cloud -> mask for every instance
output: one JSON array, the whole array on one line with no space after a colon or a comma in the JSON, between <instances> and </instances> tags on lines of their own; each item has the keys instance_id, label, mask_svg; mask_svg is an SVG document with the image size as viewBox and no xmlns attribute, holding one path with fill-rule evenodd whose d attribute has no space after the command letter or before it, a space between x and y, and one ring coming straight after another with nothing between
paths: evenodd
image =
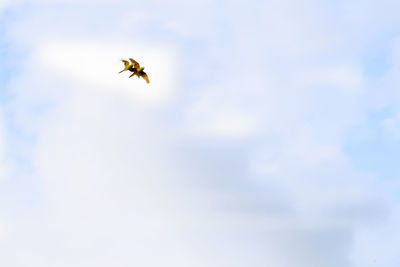
<instances>
[{"instance_id":1,"label":"cloud","mask_svg":"<svg viewBox=\"0 0 400 267\"><path fill-rule=\"evenodd\" d=\"M8 230L7 232L7 228L4 222L2 220L0 223L0 240L4 240L6 237Z\"/></svg>"},{"instance_id":2,"label":"cloud","mask_svg":"<svg viewBox=\"0 0 400 267\"><path fill-rule=\"evenodd\" d=\"M109 84L87 66L95 61L95 55L112 49L102 44L78 42L72 45L44 46L32 60L38 68L35 74L16 84L22 99L28 91L30 99L45 98L57 104L44 114L40 114L40 127L31 128L38 137L32 160L38 177L42 180L43 216L40 220L51 228L38 227L43 236L39 246L29 243L25 246L15 245L18 251L34 264L52 264L59 261L61 265L93 263L107 265L145 264L151 266L166 264L180 266L191 264L215 266L246 266L252 257L252 266L264 266L266 262L281 266L319 266L328 256L331 265L351 266L348 250L339 249L351 245L351 226L368 224L369 217L351 218L342 210L350 205L356 210L369 205L371 188L362 186L352 177L341 152L334 146L322 146L313 140L312 133L306 130L284 135L285 127L271 141L254 131L243 132L240 128L217 128L212 136L197 129L197 124L181 124L175 117L176 94L154 99L150 96L138 94L126 97L131 91L148 90L172 92L168 82L142 88L136 85L142 80L128 80L130 85ZM248 168L250 158L255 159L261 167L276 163L275 172L260 172ZM70 59L81 59L84 54L89 54L78 71L68 65ZM216 86L217 94L211 94L203 101L216 101L213 107L218 111L216 96L223 97L225 91ZM194 121L192 105L187 108L182 103L178 110ZM276 137L281 143L274 147L278 154L264 159ZM246 143L248 134L263 145ZM69 57L59 58L56 51L69 51ZM196 114L208 114L212 109L202 108ZM181 129L189 129L198 135L188 135ZM227 135L238 134L239 139L226 139ZM206 116L206 127L214 119ZM53 88L62 88L68 92L56 92ZM257 178L260 187L250 181ZM100 69L99 74L110 75L104 70ZM98 255L102 250L107 250L108 254ZM243 149L236 141L245 142ZM117 72L121 64L113 64ZM280 121L271 120L272 127ZM32 240L36 239L34 234L28 233ZM120 79L126 79L112 71ZM238 105L234 97L231 103ZM287 253L293 256L288 260Z\"/></svg>"},{"instance_id":3,"label":"cloud","mask_svg":"<svg viewBox=\"0 0 400 267\"><path fill-rule=\"evenodd\" d=\"M395 138L399 138L400 136L400 113L397 114L391 118L384 119L382 122L382 126L386 133L390 136Z\"/></svg>"},{"instance_id":4,"label":"cloud","mask_svg":"<svg viewBox=\"0 0 400 267\"><path fill-rule=\"evenodd\" d=\"M211 93L208 95L203 94L200 99L198 99L196 103L193 103L191 108L186 115L185 121L187 130L194 135L203 136L238 137L242 137L250 135L257 130L257 116L248 111L244 108L233 104L222 104L222 98L227 98L228 91L216 97L215 93ZM218 87L213 87L212 89L219 91Z\"/></svg>"},{"instance_id":5,"label":"cloud","mask_svg":"<svg viewBox=\"0 0 400 267\"><path fill-rule=\"evenodd\" d=\"M2 8L6 6L6 4L10 1L5 0L1 0L0 3L0 8Z\"/></svg>"},{"instance_id":6,"label":"cloud","mask_svg":"<svg viewBox=\"0 0 400 267\"><path fill-rule=\"evenodd\" d=\"M389 232L382 226L398 222L391 214L395 205L378 179L355 168L342 148L349 130L364 118L367 107L360 97L365 91L366 78L361 69L359 59L344 52L342 44L354 31L343 33L324 16L329 8L311 1L286 9L293 2L245 4L239 1L219 5L209 2L180 5L180 1L173 1L173 9L157 0L134 8L117 3L75 8L74 4L33 6L28 15L13 28L15 41L19 46L30 45L23 72L12 77L8 89L14 98L8 103L9 114L18 129L31 138L24 159L31 167L28 176L37 189L32 206L14 204L17 216L6 215L13 228L1 244L5 256L0 259L3 265L26 266L128 266L135 265L158 266L276 266L280 267L307 266L366 266L370 257L358 251L371 250L375 245L361 242L378 231ZM119 59L129 55L138 60L149 72L150 84L117 72L123 67ZM389 259L386 266L395 266L393 257L380 251L377 257ZM120 14L139 14L123 18Z\"/></svg>"},{"instance_id":7,"label":"cloud","mask_svg":"<svg viewBox=\"0 0 400 267\"><path fill-rule=\"evenodd\" d=\"M49 74L53 72L59 75L69 76L71 80L81 85L80 90L90 90L94 87L98 90L108 91L113 90L130 95L133 100L144 102L158 102L162 101L173 93L174 86L173 82L174 78L177 74L176 57L172 48L164 47L154 47L144 44L140 46L134 43L126 43L118 42L114 43L103 40L91 40L72 43L61 42L55 43L47 43L41 44L34 61L39 63L44 69L46 69L42 71ZM115 75L117 70L123 69L123 64L120 59L123 58L127 59L125 55L138 55L135 58L139 63L146 62L144 66L150 78L152 90L148 90L148 85L142 81L138 82L134 81L135 77L128 80L127 72L120 75ZM100 43L103 45L96 45Z\"/></svg>"},{"instance_id":8,"label":"cloud","mask_svg":"<svg viewBox=\"0 0 400 267\"><path fill-rule=\"evenodd\" d=\"M7 158L8 154L7 153L9 148L7 145L6 131L6 127L4 118L2 110L0 110L0 186L4 186L5 182L7 182L8 179L11 172L11 169L10 162ZM0 242L6 238L8 233L8 228L6 222L5 216L1 213L0 214Z\"/></svg>"},{"instance_id":9,"label":"cloud","mask_svg":"<svg viewBox=\"0 0 400 267\"><path fill-rule=\"evenodd\" d=\"M332 88L339 88L345 90L349 90L359 92L362 90L364 77L360 69L356 67L343 65L344 66L330 66L326 69L322 69L310 70L303 73L299 72L299 80L307 84L311 84L323 87L324 86L328 86Z\"/></svg>"},{"instance_id":10,"label":"cloud","mask_svg":"<svg viewBox=\"0 0 400 267\"><path fill-rule=\"evenodd\" d=\"M0 109L0 182L7 177L9 167L6 165L6 148L6 130L5 123L3 115L3 111L2 113Z\"/></svg>"}]
</instances>

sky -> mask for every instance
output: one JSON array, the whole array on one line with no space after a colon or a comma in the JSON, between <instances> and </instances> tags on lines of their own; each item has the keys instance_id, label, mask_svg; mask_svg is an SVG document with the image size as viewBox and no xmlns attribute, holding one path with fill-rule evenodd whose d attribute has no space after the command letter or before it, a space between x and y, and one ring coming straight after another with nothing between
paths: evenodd
<instances>
[{"instance_id":1,"label":"sky","mask_svg":"<svg viewBox=\"0 0 400 267\"><path fill-rule=\"evenodd\" d=\"M400 27L399 1L233 0L146 1L106 0L2 0L0 6L0 266L65 267L191 266L196 267L338 267L399 266L400 218ZM150 83L118 73L123 67L120 58L135 58L149 75Z\"/></svg>"}]
</instances>

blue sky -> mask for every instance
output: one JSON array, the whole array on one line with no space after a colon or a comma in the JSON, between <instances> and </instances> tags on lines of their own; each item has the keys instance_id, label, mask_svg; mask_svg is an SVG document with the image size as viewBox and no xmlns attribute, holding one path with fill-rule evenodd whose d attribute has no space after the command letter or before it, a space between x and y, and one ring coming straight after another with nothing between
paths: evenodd
<instances>
[{"instance_id":1,"label":"blue sky","mask_svg":"<svg viewBox=\"0 0 400 267\"><path fill-rule=\"evenodd\" d=\"M398 249L400 242L399 176L400 136L400 22L398 1L255 1L155 1L77 1L18 0L0 2L0 266L117 266L215 266L338 267L399 266ZM150 84L117 72L123 68L119 58L133 57L145 67L150 79Z\"/></svg>"}]
</instances>

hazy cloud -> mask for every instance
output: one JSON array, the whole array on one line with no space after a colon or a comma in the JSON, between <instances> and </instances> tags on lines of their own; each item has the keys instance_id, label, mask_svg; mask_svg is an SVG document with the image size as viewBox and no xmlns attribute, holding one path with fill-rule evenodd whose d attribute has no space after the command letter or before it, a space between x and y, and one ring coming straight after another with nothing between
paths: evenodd
<instances>
[{"instance_id":1,"label":"hazy cloud","mask_svg":"<svg viewBox=\"0 0 400 267\"><path fill-rule=\"evenodd\" d=\"M18 49L26 49L21 73L12 74L7 89L12 97L7 103L7 114L13 122L15 134L11 143L22 143L24 149L13 151L24 161L15 161L21 170L12 176L16 184L6 186L19 193L18 197L7 196L15 210L0 206L7 220L7 234L0 243L4 256L0 260L6 266L122 266L266 266L289 267L372 266L374 258L384 261L386 266L396 266L394 254L381 249L371 254L376 246L371 240L383 241L376 232L387 234L387 244L396 244L399 235L388 236L398 219L397 203L375 175L358 170L343 149L347 134L367 116L370 95L369 80L362 67L362 53L355 52L381 32L369 30L372 1L363 9L357 5L337 4L348 11L330 9L331 5L313 1L258 2L226 1L220 4L208 1L137 2L55 2L42 1L30 4L25 16L10 26L11 37ZM119 58L132 56L145 66L150 78L150 84L117 72L123 68ZM380 26L388 27L394 20L386 19ZM396 5L386 0L384 6Z\"/></svg>"}]
</instances>

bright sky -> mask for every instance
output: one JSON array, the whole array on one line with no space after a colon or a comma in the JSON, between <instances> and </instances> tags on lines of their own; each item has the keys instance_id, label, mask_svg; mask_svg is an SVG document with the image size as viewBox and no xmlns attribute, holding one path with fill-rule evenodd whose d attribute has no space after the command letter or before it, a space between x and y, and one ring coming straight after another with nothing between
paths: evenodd
<instances>
[{"instance_id":1,"label":"bright sky","mask_svg":"<svg viewBox=\"0 0 400 267\"><path fill-rule=\"evenodd\" d=\"M400 71L400 2L396 0L332 1L300 0L219 0L154 0L138 1L116 0L0 0L0 266L19 267L129 267L133 266L216 267L398 267L400 239ZM123 66L119 59L132 57L144 66L151 83L119 73Z\"/></svg>"}]
</instances>

